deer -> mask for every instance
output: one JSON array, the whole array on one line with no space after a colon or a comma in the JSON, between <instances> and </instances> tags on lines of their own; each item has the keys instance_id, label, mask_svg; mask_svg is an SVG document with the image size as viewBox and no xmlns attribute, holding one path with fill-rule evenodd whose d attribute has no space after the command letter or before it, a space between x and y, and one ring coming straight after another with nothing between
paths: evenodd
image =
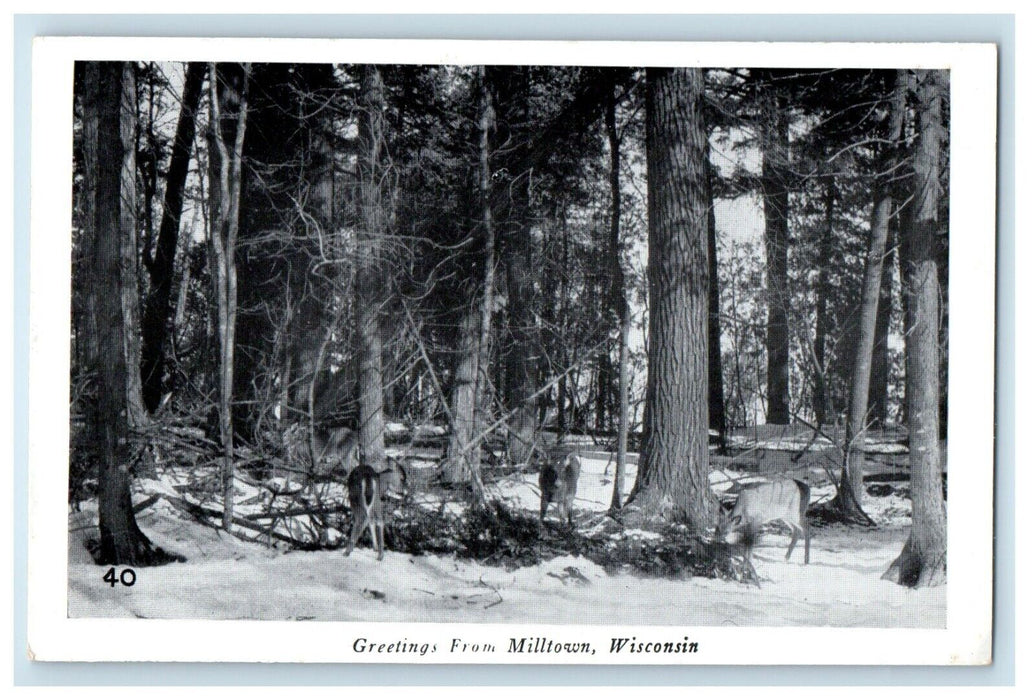
<instances>
[{"instance_id":1,"label":"deer","mask_svg":"<svg viewBox=\"0 0 1036 700\"><path fill-rule=\"evenodd\" d=\"M572 507L575 496L582 463L577 453L573 452L568 454L558 461L545 461L540 469L539 482L541 493L540 522L543 523L550 503L556 503L559 519L572 525Z\"/></svg>"},{"instance_id":2,"label":"deer","mask_svg":"<svg viewBox=\"0 0 1036 700\"><path fill-rule=\"evenodd\" d=\"M800 535L804 536L804 564L809 565L810 534L806 513L810 498L810 486L804 482L788 478L781 478L776 480L747 485L739 494L733 507L726 516L721 515L715 534L715 539L731 544L741 544L744 548L744 558L746 566L753 576L755 572L751 560L751 551L763 526L769 523L779 521L790 527L792 538L784 559L789 560Z\"/></svg>"},{"instance_id":3,"label":"deer","mask_svg":"<svg viewBox=\"0 0 1036 700\"><path fill-rule=\"evenodd\" d=\"M351 534L343 556L348 557L363 533L365 528L369 528L373 548L377 550L377 560L382 561L384 554L384 511L383 500L386 495L392 493L405 494L407 477L404 468L394 460L389 459L387 470L379 472L369 465L365 464L359 465L348 474L347 483L352 521Z\"/></svg>"}]
</instances>

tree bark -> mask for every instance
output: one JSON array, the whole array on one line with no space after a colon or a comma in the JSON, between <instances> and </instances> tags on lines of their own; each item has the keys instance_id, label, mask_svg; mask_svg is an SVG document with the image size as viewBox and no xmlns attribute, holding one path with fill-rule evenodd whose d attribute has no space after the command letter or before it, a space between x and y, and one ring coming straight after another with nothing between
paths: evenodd
<instances>
[{"instance_id":1,"label":"tree bark","mask_svg":"<svg viewBox=\"0 0 1036 700\"><path fill-rule=\"evenodd\" d=\"M891 318L891 296L892 274L896 234L893 230L893 221L890 216L889 225L889 232L886 244L881 285L878 306L868 404L869 414L879 427L884 426L888 418L888 391L889 369L888 359L889 347L889 334Z\"/></svg>"},{"instance_id":2,"label":"tree bark","mask_svg":"<svg viewBox=\"0 0 1036 700\"><path fill-rule=\"evenodd\" d=\"M457 358L454 371L451 402L452 406L453 423L445 461L439 479L448 484L456 485L466 481L468 473L468 458L464 451L476 434L475 405L476 376L478 371L479 311L474 305L462 311L457 347ZM477 446L474 451L479 454Z\"/></svg>"},{"instance_id":3,"label":"tree bark","mask_svg":"<svg viewBox=\"0 0 1036 700\"><path fill-rule=\"evenodd\" d=\"M229 531L233 524L234 494L234 441L233 418L234 374L238 296L237 283L236 244L240 218L241 184L241 164L247 120L250 63L224 70L213 63L209 65L210 126L209 132L210 190L210 246L215 262L215 285L220 353L219 383L220 389L219 419L221 444L223 449L222 477L223 487L223 528Z\"/></svg>"},{"instance_id":4,"label":"tree bark","mask_svg":"<svg viewBox=\"0 0 1036 700\"><path fill-rule=\"evenodd\" d=\"M120 107L123 113L120 123L124 145L121 161L121 205L119 209L121 235L119 240L121 258L120 273L122 278L121 299L125 332L123 336L123 351L127 368L133 368L125 373L126 412L130 426L142 426L146 418L142 395L141 376L139 370L141 365L140 308L138 289L138 242L137 219L136 155L137 104L136 83L136 64L124 61L121 100Z\"/></svg>"},{"instance_id":5,"label":"tree bark","mask_svg":"<svg viewBox=\"0 0 1036 700\"><path fill-rule=\"evenodd\" d=\"M846 428L845 449L846 455L837 497L839 508L845 518L870 524L870 519L862 509L864 444L868 421L868 404L872 357L892 200L888 179L895 165L895 152L892 146L900 139L905 105L905 72L899 71L896 77L895 89L889 103L889 113L882 156L879 160L879 175L875 178L870 240L863 278L857 342Z\"/></svg>"},{"instance_id":6,"label":"tree bark","mask_svg":"<svg viewBox=\"0 0 1036 700\"><path fill-rule=\"evenodd\" d=\"M94 246L97 228L95 199L98 174L98 144L99 94L98 90L100 63L91 61L84 63L82 73L81 98L83 124L82 157L84 181L81 192L81 220L82 224L77 271L78 275L76 287L79 306L77 315L83 322L83 339L77 338L77 345L82 344L82 366L90 372L95 366L98 349L96 344L99 339L95 324L97 316L95 286L98 282L94 277Z\"/></svg>"},{"instance_id":7,"label":"tree bark","mask_svg":"<svg viewBox=\"0 0 1036 700\"><path fill-rule=\"evenodd\" d=\"M559 276L559 295L558 312L556 323L559 335L559 367L566 369L569 365L569 358L567 338L568 334L569 274L569 235L567 223L567 209L562 207L561 230L561 242L562 246ZM564 374L560 379L557 385L556 406L557 417L556 422L558 439L562 440L569 428L568 415L568 375Z\"/></svg>"},{"instance_id":8,"label":"tree bark","mask_svg":"<svg viewBox=\"0 0 1036 700\"><path fill-rule=\"evenodd\" d=\"M908 586L932 586L946 583L946 514L942 486L942 471L939 444L939 288L936 233L937 229L941 138L941 74L936 71L919 71L917 77L918 122L914 158L914 207L913 220L904 238L907 294L907 325L906 342L909 419L912 519L910 534L902 552L882 577Z\"/></svg>"},{"instance_id":9,"label":"tree bark","mask_svg":"<svg viewBox=\"0 0 1036 700\"><path fill-rule=\"evenodd\" d=\"M828 330L828 320L827 304L830 293L830 286L828 282L828 267L834 235L834 215L836 196L836 190L833 174L828 181L825 190L825 221L818 249L817 279L815 286L815 331L813 352L815 361L814 372L814 386L813 407L817 426L822 426L828 418L828 407L830 403L825 373L826 367L826 350Z\"/></svg>"},{"instance_id":10,"label":"tree bark","mask_svg":"<svg viewBox=\"0 0 1036 700\"><path fill-rule=\"evenodd\" d=\"M770 95L765 107L762 140L762 174L765 226L767 297L767 424L786 424L790 423L789 404L789 356L787 268L788 260L788 226L789 198L787 180L787 168L789 156L789 122L786 105L781 97L775 93Z\"/></svg>"},{"instance_id":11,"label":"tree bark","mask_svg":"<svg viewBox=\"0 0 1036 700\"><path fill-rule=\"evenodd\" d=\"M708 170L708 242L709 288L708 352L709 428L719 433L720 449L726 452L726 420L722 365L720 310L720 296L718 270L717 237L713 193L713 175L711 164Z\"/></svg>"},{"instance_id":12,"label":"tree bark","mask_svg":"<svg viewBox=\"0 0 1036 700\"><path fill-rule=\"evenodd\" d=\"M180 114L174 139L166 183L162 216L154 259L149 269L150 289L145 305L142 328L143 337L142 362L143 400L148 411L154 413L161 399L165 366L165 349L167 341L169 316L171 312L170 302L183 202L183 195L195 134L197 109L199 104L206 67L204 63L192 62L187 65Z\"/></svg>"},{"instance_id":13,"label":"tree bark","mask_svg":"<svg viewBox=\"0 0 1036 700\"><path fill-rule=\"evenodd\" d=\"M386 219L382 191L383 168L381 164L384 126L384 89L379 69L373 65L364 65L361 82L359 138L357 166L358 182L357 204L359 208L358 257L356 280L356 326L359 366L359 442L360 462L382 472L385 461L382 362L382 338L380 324L380 310L384 300L384 291L381 240L385 234Z\"/></svg>"},{"instance_id":14,"label":"tree bark","mask_svg":"<svg viewBox=\"0 0 1036 700\"><path fill-rule=\"evenodd\" d=\"M479 99L479 152L478 175L479 205L483 236L483 277L478 304L465 312L460 341L461 355L456 372L454 391L454 420L460 431L452 437L446 462L440 475L445 483L458 484L466 479L471 485L473 494L480 502L483 497L481 481L481 440L472 445L472 440L481 433L483 420L481 413L488 366L489 344L495 288L496 245L491 202L490 155L490 133L495 123L495 114L484 65L477 68ZM461 436L466 434L470 426L470 436L462 441Z\"/></svg>"},{"instance_id":15,"label":"tree bark","mask_svg":"<svg viewBox=\"0 0 1036 700\"><path fill-rule=\"evenodd\" d=\"M134 148L135 109L127 109L127 95L134 96L133 63L105 62L88 66L84 88L91 92L84 101L86 122L91 124L83 136L97 140L89 148L93 155L86 160L84 189L92 191L93 216L88 305L93 312L87 320L98 386L97 401L91 412L91 428L99 445L98 498L100 545L97 560L99 564L149 565L169 561L171 557L153 545L138 527L134 514L130 491L130 455L127 447L129 408L127 374L137 374L136 367L127 363L125 336L136 330L127 326L124 286L130 281L124 266L125 240L132 237L136 205L135 191L135 172L125 166Z\"/></svg>"},{"instance_id":16,"label":"tree bark","mask_svg":"<svg viewBox=\"0 0 1036 700\"><path fill-rule=\"evenodd\" d=\"M502 349L505 406L514 413L508 423L508 455L512 464L527 463L536 433L536 404L527 398L537 389L535 372L537 353L535 322L536 313L533 256L533 166L521 171L513 171L514 179L509 183L510 205L506 225L501 227L503 262L507 279L508 302L506 344ZM515 67L494 66L486 69L487 81L492 91L497 121L506 122L508 134L520 140L528 137L529 111L529 75L527 66ZM509 161L496 166L511 169ZM519 155L518 162L526 160Z\"/></svg>"},{"instance_id":17,"label":"tree bark","mask_svg":"<svg viewBox=\"0 0 1036 700\"><path fill-rule=\"evenodd\" d=\"M616 420L617 424L616 473L611 503L611 510L618 510L622 507L624 495L629 416L629 345L630 315L625 290L625 278L623 270L621 236L620 139L616 124L616 100L613 94L605 113L606 128L608 136L610 161L609 180L611 199L610 235L608 249L609 264L611 271L611 288L610 292L611 310L618 324L619 360L617 389L619 398Z\"/></svg>"},{"instance_id":18,"label":"tree bark","mask_svg":"<svg viewBox=\"0 0 1036 700\"><path fill-rule=\"evenodd\" d=\"M646 133L647 137L649 327L647 394L645 413L645 435L638 474L630 504L639 507L644 516L683 520L700 533L714 525L716 506L708 481L708 306L709 284L708 259L708 141L704 123L704 82L701 69L647 69Z\"/></svg>"}]
</instances>

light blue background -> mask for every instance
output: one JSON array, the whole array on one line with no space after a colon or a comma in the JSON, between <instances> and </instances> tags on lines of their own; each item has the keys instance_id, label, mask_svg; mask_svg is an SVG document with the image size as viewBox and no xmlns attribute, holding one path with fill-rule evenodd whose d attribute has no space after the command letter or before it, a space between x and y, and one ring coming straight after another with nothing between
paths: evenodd
<instances>
[{"instance_id":1,"label":"light blue background","mask_svg":"<svg viewBox=\"0 0 1036 700\"><path fill-rule=\"evenodd\" d=\"M405 685L802 685L1013 685L1015 664L1014 565L1015 384L1014 379L1015 234L1014 143L1015 28L1013 15L553 15L463 15L445 16L423 15L17 15L14 22L15 113L14 118L14 242L14 464L15 488L14 679L16 685L303 685L366 684ZM88 36L217 36L242 37L656 40L995 42L999 46L998 281L998 340L994 665L975 668L863 667L728 667L397 666L259 664L31 663L26 658L26 610L29 212L31 58L32 37L45 35Z\"/></svg>"}]
</instances>

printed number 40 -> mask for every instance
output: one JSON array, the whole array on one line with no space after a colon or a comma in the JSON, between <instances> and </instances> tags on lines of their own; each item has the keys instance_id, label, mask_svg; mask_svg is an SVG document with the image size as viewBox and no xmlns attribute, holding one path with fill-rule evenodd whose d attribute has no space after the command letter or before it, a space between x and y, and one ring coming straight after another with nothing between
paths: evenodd
<instances>
[{"instance_id":1,"label":"printed number 40","mask_svg":"<svg viewBox=\"0 0 1036 700\"><path fill-rule=\"evenodd\" d=\"M115 568L112 567L104 574L103 581L109 583L110 587L114 587L117 583L127 587L133 586L136 581L136 576L135 571L131 568L124 569L118 575Z\"/></svg>"}]
</instances>

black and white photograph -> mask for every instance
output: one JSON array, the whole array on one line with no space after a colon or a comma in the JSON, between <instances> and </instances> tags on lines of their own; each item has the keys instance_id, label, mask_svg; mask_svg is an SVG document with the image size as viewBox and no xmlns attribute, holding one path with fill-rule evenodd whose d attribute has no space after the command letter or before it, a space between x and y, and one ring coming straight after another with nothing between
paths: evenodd
<instances>
[{"instance_id":1,"label":"black and white photograph","mask_svg":"<svg viewBox=\"0 0 1036 700\"><path fill-rule=\"evenodd\" d=\"M45 526L68 543L47 560L64 577L30 593L60 619L129 630L153 620L354 623L327 660L411 663L703 663L704 648L723 639L710 663L896 663L989 663L992 616L992 439L996 50L973 45L926 53L922 45L794 51L667 45L652 53L631 45L421 46L421 42L323 45L314 52L283 46L275 54L210 44L150 51L140 42L108 51L62 51L52 98L63 114L46 136L62 177L41 183L60 205L45 214L63 228L39 236L34 208L33 253L54 265L32 320L57 341L57 360L33 388L33 416L58 425L31 459L33 499L50 502ZM760 655L733 662L735 631L746 627L819 633L815 646L782 651L770 636L748 646ZM270 660L278 660L298 624L262 642ZM851 655L831 649L834 632L871 640ZM923 639L953 639L966 616L969 646Z\"/></svg>"}]
</instances>

